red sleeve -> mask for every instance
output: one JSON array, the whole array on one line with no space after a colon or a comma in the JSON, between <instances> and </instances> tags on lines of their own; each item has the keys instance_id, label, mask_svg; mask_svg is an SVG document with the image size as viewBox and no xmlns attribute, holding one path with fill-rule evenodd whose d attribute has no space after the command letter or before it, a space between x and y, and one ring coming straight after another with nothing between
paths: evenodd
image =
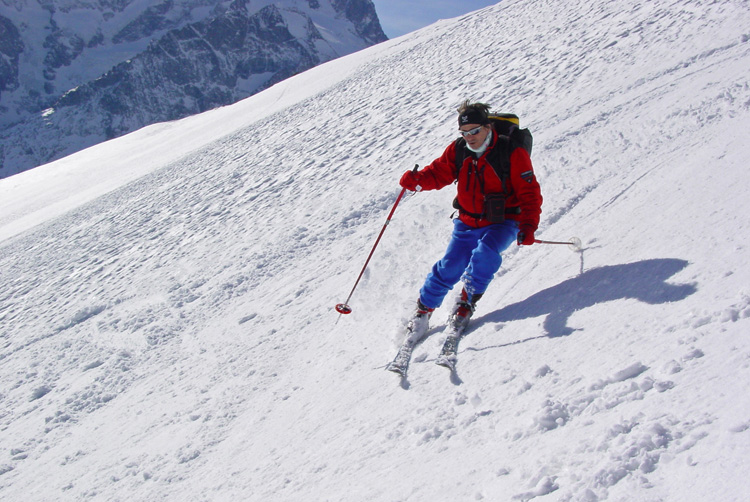
<instances>
[{"instance_id":1,"label":"red sleeve","mask_svg":"<svg viewBox=\"0 0 750 502\"><path fill-rule=\"evenodd\" d=\"M520 225L531 225L536 230L540 221L541 207L543 200L539 184L536 179L530 157L524 148L516 148L511 155L510 160L511 168L510 179L513 191L518 200L518 204L521 209L521 214L519 220Z\"/></svg>"},{"instance_id":2,"label":"red sleeve","mask_svg":"<svg viewBox=\"0 0 750 502\"><path fill-rule=\"evenodd\" d=\"M455 146L455 142L449 145L441 156L423 169L419 171L419 183L423 190L433 190L440 189L454 182L456 179L455 158L456 160Z\"/></svg>"}]
</instances>

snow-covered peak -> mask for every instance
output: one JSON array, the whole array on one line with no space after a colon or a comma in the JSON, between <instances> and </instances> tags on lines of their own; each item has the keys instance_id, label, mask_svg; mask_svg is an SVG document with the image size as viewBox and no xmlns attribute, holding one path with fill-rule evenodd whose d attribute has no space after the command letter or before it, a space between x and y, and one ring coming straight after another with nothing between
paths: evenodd
<instances>
[{"instance_id":1,"label":"snow-covered peak","mask_svg":"<svg viewBox=\"0 0 750 502\"><path fill-rule=\"evenodd\" d=\"M179 0L159 3L137 1L121 2L34 2L18 4L0 17L4 41L0 46L0 137L5 147L0 151L0 177L8 176L147 125L178 118L235 102L307 68L386 40L370 0L253 1Z\"/></svg>"}]
</instances>

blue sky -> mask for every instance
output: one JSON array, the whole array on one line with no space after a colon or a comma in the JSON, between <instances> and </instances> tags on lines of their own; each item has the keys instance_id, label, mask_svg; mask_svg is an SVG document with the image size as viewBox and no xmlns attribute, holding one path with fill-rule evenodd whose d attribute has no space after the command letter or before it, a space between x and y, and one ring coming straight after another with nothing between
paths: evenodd
<instances>
[{"instance_id":1,"label":"blue sky","mask_svg":"<svg viewBox=\"0 0 750 502\"><path fill-rule=\"evenodd\" d=\"M501 0L372 0L384 31L389 38L394 38L433 23L440 19L454 18L466 13L474 11L487 6L497 4Z\"/></svg>"}]
</instances>

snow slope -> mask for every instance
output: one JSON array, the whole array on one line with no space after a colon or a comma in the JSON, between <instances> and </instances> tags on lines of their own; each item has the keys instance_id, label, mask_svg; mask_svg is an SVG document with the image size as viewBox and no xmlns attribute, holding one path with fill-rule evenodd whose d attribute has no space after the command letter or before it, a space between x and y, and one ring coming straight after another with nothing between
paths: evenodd
<instances>
[{"instance_id":1,"label":"snow slope","mask_svg":"<svg viewBox=\"0 0 750 502\"><path fill-rule=\"evenodd\" d=\"M337 500L746 501L750 447L750 273L747 268L750 229L747 202L750 108L750 12L745 1L546 2L513 0L433 26L313 69L234 106L143 130L0 182L0 496L5 500ZM346 298L399 191L397 181L403 170L432 161L455 136L455 106L465 97L488 101L498 110L516 112L535 134L534 164L546 199L539 239L582 238L582 253L549 244L510 249L460 348L457 374L435 365L449 305L438 310L430 336L416 350L407 383L382 369L394 353L423 278L448 242L453 188L416 194L402 201L351 301L353 314L339 318L332 306Z\"/></svg>"}]
</instances>

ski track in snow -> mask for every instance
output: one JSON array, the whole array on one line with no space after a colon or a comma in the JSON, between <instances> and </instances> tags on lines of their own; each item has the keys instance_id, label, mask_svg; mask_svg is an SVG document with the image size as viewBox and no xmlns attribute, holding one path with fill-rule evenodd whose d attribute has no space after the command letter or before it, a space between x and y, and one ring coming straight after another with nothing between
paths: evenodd
<instances>
[{"instance_id":1,"label":"ski track in snow","mask_svg":"<svg viewBox=\"0 0 750 502\"><path fill-rule=\"evenodd\" d=\"M185 136L184 153L136 180L0 244L0 496L6 500L560 500L739 500L750 490L745 473L750 442L747 239L750 226L744 189L748 182L746 132L750 119L750 12L745 1L650 2L503 2L478 13L436 25L307 72L331 83L279 104L277 111L227 129L220 139L196 150L190 147L195 124ZM545 199L539 238L581 237L585 247L578 253L556 246L512 247L460 345L457 375L435 365L449 304L437 310L429 336L415 348L405 391L383 367L395 353L422 280L449 240L452 188L405 197L352 299L353 314L338 319L332 307L346 297L396 197L401 172L437 157L455 133L454 107L467 96L519 114L535 135L534 161ZM107 145L89 153L106 169ZM295 78L266 92L282 96ZM180 135L180 122L155 134Z\"/></svg>"}]
</instances>

